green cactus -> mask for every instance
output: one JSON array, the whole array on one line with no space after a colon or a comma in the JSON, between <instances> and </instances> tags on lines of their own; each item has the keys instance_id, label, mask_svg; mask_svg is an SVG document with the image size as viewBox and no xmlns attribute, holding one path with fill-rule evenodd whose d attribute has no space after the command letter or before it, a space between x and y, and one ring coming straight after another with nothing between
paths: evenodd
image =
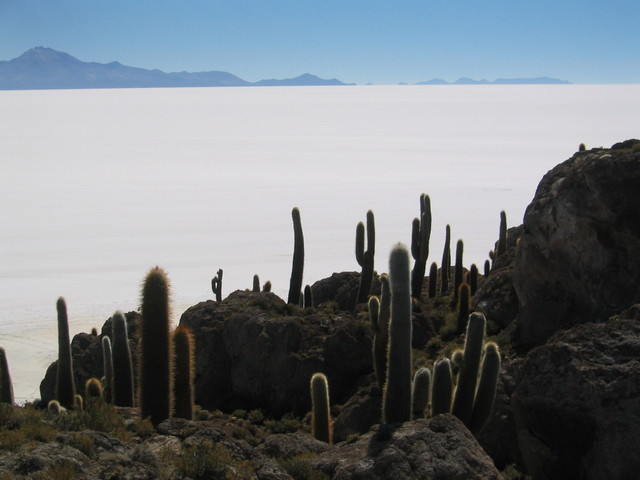
<instances>
[{"instance_id":1,"label":"green cactus","mask_svg":"<svg viewBox=\"0 0 640 480\"><path fill-rule=\"evenodd\" d=\"M362 268L359 287L357 297L357 303L362 303L366 302L371 290L371 284L373 280L375 248L375 221L373 211L369 210L366 216L366 227L367 247L366 252L364 248L365 227L363 223L359 222L356 229L356 243L355 247L356 259L358 263Z\"/></svg>"},{"instance_id":2,"label":"green cactus","mask_svg":"<svg viewBox=\"0 0 640 480\"><path fill-rule=\"evenodd\" d=\"M294 231L294 249L289 291L287 304L300 305L300 296L302 287L304 263L304 239L299 209L295 206L292 210L292 216Z\"/></svg>"},{"instance_id":3,"label":"green cactus","mask_svg":"<svg viewBox=\"0 0 640 480\"><path fill-rule=\"evenodd\" d=\"M436 298L437 293L437 279L438 267L436 262L432 262L429 273L428 288L428 295L430 299Z\"/></svg>"},{"instance_id":4,"label":"green cactus","mask_svg":"<svg viewBox=\"0 0 640 480\"><path fill-rule=\"evenodd\" d=\"M500 369L501 359L498 347L494 342L488 342L484 348L484 355L482 363L481 374L478 387L476 391L473 411L469 427L470 431L475 435L480 432L486 423L490 416L495 402L497 385Z\"/></svg>"},{"instance_id":5,"label":"green cactus","mask_svg":"<svg viewBox=\"0 0 640 480\"><path fill-rule=\"evenodd\" d=\"M397 244L391 251L389 263L389 281L391 289L391 318L389 328L387 375L383 399L383 416L382 423L388 424L407 421L411 419L411 387L412 377L411 373L412 363L412 324L411 313L412 309L409 252L403 244Z\"/></svg>"},{"instance_id":6,"label":"green cactus","mask_svg":"<svg viewBox=\"0 0 640 480\"><path fill-rule=\"evenodd\" d=\"M479 368L485 333L486 320L483 314L477 313L473 313L469 317L464 348L464 363L458 377L452 408L452 413L460 419L464 424L468 426L471 420Z\"/></svg>"},{"instance_id":7,"label":"green cactus","mask_svg":"<svg viewBox=\"0 0 640 480\"><path fill-rule=\"evenodd\" d=\"M448 224L446 227L445 242L441 266L441 295L444 296L448 293L448 289L450 269L451 263L450 244L451 234L450 227Z\"/></svg>"},{"instance_id":8,"label":"green cactus","mask_svg":"<svg viewBox=\"0 0 640 480\"><path fill-rule=\"evenodd\" d=\"M431 396L431 404L432 416L450 412L452 399L452 388L453 388L451 363L448 358L444 358L437 361L434 365L433 382Z\"/></svg>"},{"instance_id":9,"label":"green cactus","mask_svg":"<svg viewBox=\"0 0 640 480\"><path fill-rule=\"evenodd\" d=\"M413 220L412 227L412 236L411 253L415 261L411 276L411 287L412 297L419 300L422 292L422 287L426 269L426 264L429 252L429 246L432 223L432 219L430 197L423 193L420 197L420 217Z\"/></svg>"},{"instance_id":10,"label":"green cactus","mask_svg":"<svg viewBox=\"0 0 640 480\"><path fill-rule=\"evenodd\" d=\"M457 298L458 307L457 320L457 324L456 333L460 334L464 331L470 312L471 304L470 293L471 289L469 283L462 283L459 287Z\"/></svg>"},{"instance_id":11,"label":"green cactus","mask_svg":"<svg viewBox=\"0 0 640 480\"><path fill-rule=\"evenodd\" d=\"M87 380L85 384L85 396L88 398L103 399L103 387L99 379L92 377Z\"/></svg>"},{"instance_id":12,"label":"green cactus","mask_svg":"<svg viewBox=\"0 0 640 480\"><path fill-rule=\"evenodd\" d=\"M486 259L484 265L484 276L485 278L489 276L491 267L491 263L490 260Z\"/></svg>"},{"instance_id":13,"label":"green cactus","mask_svg":"<svg viewBox=\"0 0 640 480\"><path fill-rule=\"evenodd\" d=\"M57 302L58 330L58 347L59 351L56 380L56 398L62 407L68 409L72 409L76 391L70 342L68 320L66 304L64 298L60 297Z\"/></svg>"},{"instance_id":14,"label":"green cactus","mask_svg":"<svg viewBox=\"0 0 640 480\"><path fill-rule=\"evenodd\" d=\"M113 363L112 348L110 339L108 336L104 336L101 341L103 357L103 361L104 379L103 383L104 387L104 398L107 403L113 403Z\"/></svg>"},{"instance_id":15,"label":"green cactus","mask_svg":"<svg viewBox=\"0 0 640 480\"><path fill-rule=\"evenodd\" d=\"M471 296L475 295L476 291L477 291L478 281L478 277L479 273L478 268L476 264L472 264L469 270L468 278L468 282L470 286L470 292Z\"/></svg>"},{"instance_id":16,"label":"green cactus","mask_svg":"<svg viewBox=\"0 0 640 480\"><path fill-rule=\"evenodd\" d=\"M174 416L180 418L191 420L193 419L195 371L194 346L193 337L190 329L184 326L178 326L173 334L173 343L175 355L174 390L175 407Z\"/></svg>"},{"instance_id":17,"label":"green cactus","mask_svg":"<svg viewBox=\"0 0 640 480\"><path fill-rule=\"evenodd\" d=\"M454 271L454 286L453 284L454 292L454 299L457 300L458 290L463 281L463 255L464 245L463 240L459 239L456 245L456 252L455 257L456 259Z\"/></svg>"},{"instance_id":18,"label":"green cactus","mask_svg":"<svg viewBox=\"0 0 640 480\"><path fill-rule=\"evenodd\" d=\"M315 373L311 379L310 387L312 404L312 436L316 439L332 445L332 433L330 413L330 402L328 382L326 376L321 373Z\"/></svg>"},{"instance_id":19,"label":"green cactus","mask_svg":"<svg viewBox=\"0 0 640 480\"><path fill-rule=\"evenodd\" d=\"M74 400L73 409L77 411L82 411L84 408L84 401L82 396L78 394L74 394Z\"/></svg>"},{"instance_id":20,"label":"green cactus","mask_svg":"<svg viewBox=\"0 0 640 480\"><path fill-rule=\"evenodd\" d=\"M500 214L500 218L499 237L498 244L496 249L495 256L497 258L507 253L507 225L506 212L501 210Z\"/></svg>"},{"instance_id":21,"label":"green cactus","mask_svg":"<svg viewBox=\"0 0 640 480\"><path fill-rule=\"evenodd\" d=\"M50 400L47 406L48 411L58 414L63 412L67 410L56 400Z\"/></svg>"},{"instance_id":22,"label":"green cactus","mask_svg":"<svg viewBox=\"0 0 640 480\"><path fill-rule=\"evenodd\" d=\"M382 274L379 278L381 285L381 292L379 300L379 306L377 318L378 329L373 341L374 370L375 369L378 386L382 391L386 382L387 366L387 352L389 333L389 326L391 311L391 296L389 280L387 274Z\"/></svg>"},{"instance_id":23,"label":"green cactus","mask_svg":"<svg viewBox=\"0 0 640 480\"><path fill-rule=\"evenodd\" d=\"M260 292L260 280L258 275L256 273L253 277L253 282L252 291L255 292Z\"/></svg>"},{"instance_id":24,"label":"green cactus","mask_svg":"<svg viewBox=\"0 0 640 480\"><path fill-rule=\"evenodd\" d=\"M263 292L271 292L272 286L271 281L267 281L263 286Z\"/></svg>"},{"instance_id":25,"label":"green cactus","mask_svg":"<svg viewBox=\"0 0 640 480\"><path fill-rule=\"evenodd\" d=\"M424 418L426 409L430 398L431 378L431 373L429 369L422 367L416 371L413 379L412 398L412 409L413 419L417 419Z\"/></svg>"},{"instance_id":26,"label":"green cactus","mask_svg":"<svg viewBox=\"0 0 640 480\"><path fill-rule=\"evenodd\" d=\"M165 272L158 267L154 267L147 275L143 285L141 311L142 315L139 381L140 390L139 394L141 414L143 419L149 417L151 422L154 426L170 417L172 400L171 347L169 328L169 284Z\"/></svg>"},{"instance_id":27,"label":"green cactus","mask_svg":"<svg viewBox=\"0 0 640 480\"><path fill-rule=\"evenodd\" d=\"M114 405L124 407L134 407L134 379L132 359L128 337L128 329L126 317L120 311L116 311L112 317L112 332L113 337L112 352L113 373L112 396L112 401Z\"/></svg>"},{"instance_id":28,"label":"green cactus","mask_svg":"<svg viewBox=\"0 0 640 480\"><path fill-rule=\"evenodd\" d=\"M212 290L216 297L217 302L222 302L222 289L223 269L218 269L216 276L213 277L211 283Z\"/></svg>"},{"instance_id":29,"label":"green cactus","mask_svg":"<svg viewBox=\"0 0 640 480\"><path fill-rule=\"evenodd\" d=\"M14 404L14 399L13 388L9 369L5 349L0 346L0 403Z\"/></svg>"},{"instance_id":30,"label":"green cactus","mask_svg":"<svg viewBox=\"0 0 640 480\"><path fill-rule=\"evenodd\" d=\"M304 308L312 308L313 306L313 296L312 289L310 285L306 285L304 290L303 297L303 303Z\"/></svg>"}]
</instances>

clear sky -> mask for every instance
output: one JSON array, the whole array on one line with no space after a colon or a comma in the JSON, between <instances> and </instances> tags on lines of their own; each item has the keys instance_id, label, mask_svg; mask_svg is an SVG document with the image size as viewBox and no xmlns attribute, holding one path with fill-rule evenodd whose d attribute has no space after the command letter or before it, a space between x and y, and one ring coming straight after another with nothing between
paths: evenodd
<instances>
[{"instance_id":1,"label":"clear sky","mask_svg":"<svg viewBox=\"0 0 640 480\"><path fill-rule=\"evenodd\" d=\"M81 60L105 63L116 61L127 65L166 71L228 71L248 81L296 76L308 72L324 78L336 77L345 82L382 84L411 83L437 78L453 81L462 76L479 79L549 76L577 83L640 83L640 0L627 0L0 0L0 60L9 60L38 45L70 53Z\"/></svg>"}]
</instances>

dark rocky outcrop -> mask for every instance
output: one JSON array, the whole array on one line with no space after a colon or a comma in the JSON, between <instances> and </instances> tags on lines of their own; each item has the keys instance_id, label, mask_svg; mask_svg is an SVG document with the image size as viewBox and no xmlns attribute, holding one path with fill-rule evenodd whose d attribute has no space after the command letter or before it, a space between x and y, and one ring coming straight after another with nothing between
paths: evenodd
<instances>
[{"instance_id":1,"label":"dark rocky outcrop","mask_svg":"<svg viewBox=\"0 0 640 480\"><path fill-rule=\"evenodd\" d=\"M519 445L529 472L535 480L558 479L612 480L637 478L640 467L640 458L637 453L640 440L640 321L624 319L614 319L603 323L582 325L556 334L544 345L530 351L524 362L512 400L512 405L517 423Z\"/></svg>"},{"instance_id":2,"label":"dark rocky outcrop","mask_svg":"<svg viewBox=\"0 0 640 480\"><path fill-rule=\"evenodd\" d=\"M479 479L486 480L502 478L490 459L463 424L455 417L447 414L438 416L428 420L418 420L401 424L374 427L371 432L363 435L355 441L340 444L321 454L312 463L313 467L329 475L334 480L392 479L396 480L423 479L454 480L466 480Z\"/></svg>"},{"instance_id":3,"label":"dark rocky outcrop","mask_svg":"<svg viewBox=\"0 0 640 480\"><path fill-rule=\"evenodd\" d=\"M611 149L596 149L579 152L547 173L540 182L533 200L526 210L522 238L516 253L514 272L514 282L520 306L517 324L517 340L524 349L541 344L555 332L585 322L602 321L640 300L640 141L634 140L614 145Z\"/></svg>"},{"instance_id":4,"label":"dark rocky outcrop","mask_svg":"<svg viewBox=\"0 0 640 480\"><path fill-rule=\"evenodd\" d=\"M370 330L350 316L307 309L288 305L273 293L263 292L236 291L220 303L211 301L202 302L188 309L181 317L180 324L192 328L196 341L196 400L203 408L230 410L241 408L250 409L259 408L269 415L279 416L288 412L305 415L310 409L309 381L314 372L323 372L328 376L332 404L345 402L354 392L357 380L372 371Z\"/></svg>"}]
</instances>

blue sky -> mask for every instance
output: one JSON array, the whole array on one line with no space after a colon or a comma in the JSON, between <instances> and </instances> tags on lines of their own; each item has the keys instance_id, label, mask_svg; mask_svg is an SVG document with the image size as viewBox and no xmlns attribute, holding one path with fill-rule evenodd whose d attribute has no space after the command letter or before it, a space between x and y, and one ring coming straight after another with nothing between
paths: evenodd
<instances>
[{"instance_id":1,"label":"blue sky","mask_svg":"<svg viewBox=\"0 0 640 480\"><path fill-rule=\"evenodd\" d=\"M307 72L326 78L336 77L346 82L383 84L410 83L437 78L453 81L462 76L480 79L549 76L579 83L640 83L640 0L222 0L0 0L0 60L8 60L35 46L44 46L67 52L82 60L104 63L118 61L126 65L170 71L196 71L219 70L231 72L246 80L292 77Z\"/></svg>"}]
</instances>

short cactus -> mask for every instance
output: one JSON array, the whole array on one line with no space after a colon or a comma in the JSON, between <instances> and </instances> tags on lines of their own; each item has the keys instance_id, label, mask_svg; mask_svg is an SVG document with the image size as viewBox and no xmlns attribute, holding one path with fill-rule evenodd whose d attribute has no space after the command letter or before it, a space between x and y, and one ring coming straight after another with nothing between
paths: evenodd
<instances>
[{"instance_id":1,"label":"short cactus","mask_svg":"<svg viewBox=\"0 0 640 480\"><path fill-rule=\"evenodd\" d=\"M313 437L330 445L332 444L332 433L330 413L330 402L328 382L326 376L321 373L316 373L312 376L310 385L312 404L312 433Z\"/></svg>"},{"instance_id":2,"label":"short cactus","mask_svg":"<svg viewBox=\"0 0 640 480\"><path fill-rule=\"evenodd\" d=\"M56 400L50 400L47 406L48 411L58 414L63 412L67 410Z\"/></svg>"},{"instance_id":3,"label":"short cactus","mask_svg":"<svg viewBox=\"0 0 640 480\"><path fill-rule=\"evenodd\" d=\"M263 286L263 292L271 292L272 286L271 281L266 281L264 285Z\"/></svg>"},{"instance_id":4,"label":"short cactus","mask_svg":"<svg viewBox=\"0 0 640 480\"><path fill-rule=\"evenodd\" d=\"M432 262L429 273L428 288L428 295L430 299L436 298L437 293L437 279L438 267L436 262Z\"/></svg>"},{"instance_id":5,"label":"short cactus","mask_svg":"<svg viewBox=\"0 0 640 480\"><path fill-rule=\"evenodd\" d=\"M113 343L112 348L113 377L112 392L112 401L114 405L124 407L134 407L134 380L132 360L128 336L128 330L126 317L121 312L116 311L112 318Z\"/></svg>"},{"instance_id":6,"label":"short cactus","mask_svg":"<svg viewBox=\"0 0 640 480\"><path fill-rule=\"evenodd\" d=\"M85 396L88 398L99 399L103 399L103 387L99 379L93 377L88 379L85 385Z\"/></svg>"},{"instance_id":7,"label":"short cactus","mask_svg":"<svg viewBox=\"0 0 640 480\"><path fill-rule=\"evenodd\" d=\"M13 388L9 369L6 354L4 348L0 347L0 403L14 404L14 399Z\"/></svg>"},{"instance_id":8,"label":"short cactus","mask_svg":"<svg viewBox=\"0 0 640 480\"><path fill-rule=\"evenodd\" d=\"M217 303L222 301L222 289L223 269L218 269L216 276L213 277L211 283L212 291L215 295Z\"/></svg>"},{"instance_id":9,"label":"short cactus","mask_svg":"<svg viewBox=\"0 0 640 480\"><path fill-rule=\"evenodd\" d=\"M64 298L60 297L56 303L58 318L58 352L59 350L56 380L56 398L62 407L72 409L76 392L70 343L68 320L66 304Z\"/></svg>"},{"instance_id":10,"label":"short cactus","mask_svg":"<svg viewBox=\"0 0 640 480\"><path fill-rule=\"evenodd\" d=\"M304 308L312 308L313 306L313 296L312 289L310 285L306 285L304 289L303 298L303 304Z\"/></svg>"},{"instance_id":11,"label":"short cactus","mask_svg":"<svg viewBox=\"0 0 640 480\"><path fill-rule=\"evenodd\" d=\"M422 367L416 371L413 379L412 396L412 413L413 419L425 418L425 411L428 405L430 397L431 379L431 373L429 369Z\"/></svg>"},{"instance_id":12,"label":"short cactus","mask_svg":"<svg viewBox=\"0 0 640 480\"><path fill-rule=\"evenodd\" d=\"M193 337L190 329L184 326L178 326L173 334L173 343L175 355L174 388L174 416L180 418L191 420L193 419L194 396L195 367L195 354Z\"/></svg>"},{"instance_id":13,"label":"short cactus","mask_svg":"<svg viewBox=\"0 0 640 480\"><path fill-rule=\"evenodd\" d=\"M260 292L260 280L258 275L256 273L253 277L253 281L252 290L254 292Z\"/></svg>"},{"instance_id":14,"label":"short cactus","mask_svg":"<svg viewBox=\"0 0 640 480\"><path fill-rule=\"evenodd\" d=\"M475 295L476 292L478 287L478 274L479 276L478 268L476 264L472 264L469 270L468 278L468 282L470 286L470 292L471 296Z\"/></svg>"},{"instance_id":15,"label":"short cactus","mask_svg":"<svg viewBox=\"0 0 640 480\"><path fill-rule=\"evenodd\" d=\"M294 231L294 249L289 291L287 304L300 305L300 295L302 287L304 264L304 239L299 208L295 207L292 210L292 216Z\"/></svg>"},{"instance_id":16,"label":"short cactus","mask_svg":"<svg viewBox=\"0 0 640 480\"><path fill-rule=\"evenodd\" d=\"M432 416L450 412L452 399L452 391L453 385L451 363L447 357L436 361L434 368L431 397L431 406Z\"/></svg>"}]
</instances>

